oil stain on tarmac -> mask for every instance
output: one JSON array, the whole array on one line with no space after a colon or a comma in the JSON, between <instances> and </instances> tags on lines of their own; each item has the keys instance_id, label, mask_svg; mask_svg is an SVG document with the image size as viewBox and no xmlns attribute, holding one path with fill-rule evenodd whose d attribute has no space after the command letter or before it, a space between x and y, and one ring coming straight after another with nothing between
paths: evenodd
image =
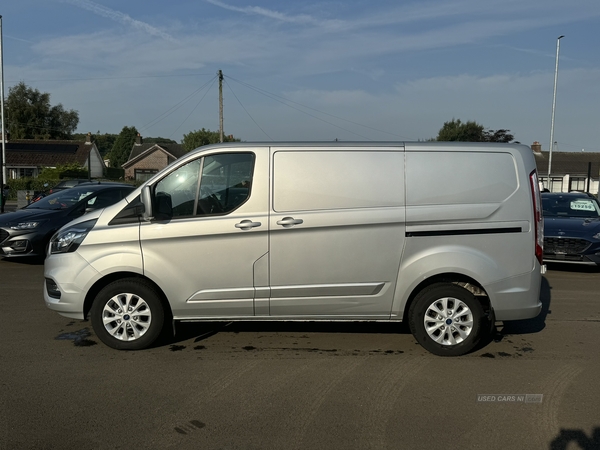
<instances>
[{"instance_id":1,"label":"oil stain on tarmac","mask_svg":"<svg viewBox=\"0 0 600 450\"><path fill-rule=\"evenodd\" d=\"M92 336L88 327L79 330L60 334L54 339L59 340L69 340L73 341L74 346L81 347L85 347L92 346L98 343L88 338Z\"/></svg>"}]
</instances>

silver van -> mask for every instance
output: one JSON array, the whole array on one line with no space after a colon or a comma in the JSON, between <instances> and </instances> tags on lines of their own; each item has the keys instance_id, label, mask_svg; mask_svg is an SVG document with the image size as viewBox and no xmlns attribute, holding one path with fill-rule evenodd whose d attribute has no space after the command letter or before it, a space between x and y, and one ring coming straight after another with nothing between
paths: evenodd
<instances>
[{"instance_id":1,"label":"silver van","mask_svg":"<svg viewBox=\"0 0 600 450\"><path fill-rule=\"evenodd\" d=\"M45 263L45 305L66 317L80 319L90 317L96 335L108 346L128 350L147 348L172 321L355 321L408 322L416 341L436 355L461 355L474 349L496 321L532 318L539 314L543 232L541 204L534 156L530 148L523 145L425 142L331 143L229 143L202 147L175 161L117 204L70 222L52 238Z\"/></svg>"}]
</instances>

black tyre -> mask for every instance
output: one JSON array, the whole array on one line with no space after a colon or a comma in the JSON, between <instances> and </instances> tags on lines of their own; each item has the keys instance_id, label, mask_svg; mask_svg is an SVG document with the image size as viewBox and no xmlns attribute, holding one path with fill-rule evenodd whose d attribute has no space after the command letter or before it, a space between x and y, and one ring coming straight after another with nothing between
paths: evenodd
<instances>
[{"instance_id":1,"label":"black tyre","mask_svg":"<svg viewBox=\"0 0 600 450\"><path fill-rule=\"evenodd\" d=\"M91 321L95 333L101 341L112 348L126 350L138 350L146 348L152 344L160 335L165 321L165 311L159 296L155 289L146 282L136 279L122 279L109 284L100 291L93 302L91 310Z\"/></svg>"},{"instance_id":2,"label":"black tyre","mask_svg":"<svg viewBox=\"0 0 600 450\"><path fill-rule=\"evenodd\" d=\"M465 354L473 350L479 343L489 328L488 320L481 304L472 293L460 286L450 283L436 283L426 288L416 296L409 310L409 323L412 334L423 347L432 353L441 356L457 356Z\"/></svg>"}]
</instances>

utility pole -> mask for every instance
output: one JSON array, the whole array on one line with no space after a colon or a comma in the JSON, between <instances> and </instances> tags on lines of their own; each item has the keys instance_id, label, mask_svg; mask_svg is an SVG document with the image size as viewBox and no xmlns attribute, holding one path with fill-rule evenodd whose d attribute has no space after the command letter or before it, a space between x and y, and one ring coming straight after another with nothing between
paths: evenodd
<instances>
[{"instance_id":1,"label":"utility pole","mask_svg":"<svg viewBox=\"0 0 600 450\"><path fill-rule=\"evenodd\" d=\"M223 118L223 92L222 88L223 76L222 70L218 70L219 84L219 118L220 138L220 142L223 143L224 141Z\"/></svg>"},{"instance_id":2,"label":"utility pole","mask_svg":"<svg viewBox=\"0 0 600 450\"><path fill-rule=\"evenodd\" d=\"M0 131L2 142L2 148L0 160L0 212L4 213L4 204L6 200L3 198L4 192L4 185L6 182L6 142L4 110L4 81L3 58L2 26L2 17L0 14L0 112L0 119L2 123Z\"/></svg>"}]
</instances>

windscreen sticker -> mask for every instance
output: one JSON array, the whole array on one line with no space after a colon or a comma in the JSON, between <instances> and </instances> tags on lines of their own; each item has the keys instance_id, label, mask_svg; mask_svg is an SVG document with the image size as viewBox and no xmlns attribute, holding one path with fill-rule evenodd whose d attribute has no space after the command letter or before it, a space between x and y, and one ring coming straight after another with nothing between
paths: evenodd
<instances>
[{"instance_id":1,"label":"windscreen sticker","mask_svg":"<svg viewBox=\"0 0 600 450\"><path fill-rule=\"evenodd\" d=\"M86 192L83 192L80 194L78 199L76 200L79 201L83 199L92 193L94 191L90 191Z\"/></svg>"},{"instance_id":2,"label":"windscreen sticker","mask_svg":"<svg viewBox=\"0 0 600 450\"><path fill-rule=\"evenodd\" d=\"M595 209L594 205L591 201L585 200L578 200L570 202L570 208L571 210L584 211L595 211Z\"/></svg>"}]
</instances>

